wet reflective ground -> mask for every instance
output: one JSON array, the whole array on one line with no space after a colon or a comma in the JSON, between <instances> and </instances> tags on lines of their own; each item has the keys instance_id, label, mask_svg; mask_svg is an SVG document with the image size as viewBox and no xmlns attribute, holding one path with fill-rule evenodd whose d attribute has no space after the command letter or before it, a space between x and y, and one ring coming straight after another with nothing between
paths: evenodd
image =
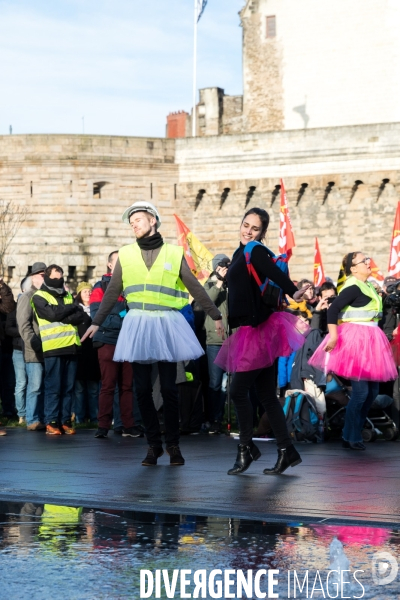
<instances>
[{"instance_id":1,"label":"wet reflective ground","mask_svg":"<svg viewBox=\"0 0 400 600\"><path fill-rule=\"evenodd\" d=\"M214 569L252 570L263 569L279 569L278 588L280 598L294 597L293 582L288 593L288 571L296 570L299 580L309 571L308 597L323 598L322 591L311 594L317 569L323 582L329 569L329 547L335 535L343 542L345 552L350 562L350 570L362 569L366 572L357 576L365 589L363 597L361 585L355 585L347 591L347 597L357 597L387 599L400 597L400 575L387 586L376 585L372 580L371 560L375 553L385 551L398 558L400 554L400 530L368 527L289 524L271 524L246 520L130 512L83 510L80 515L77 511L66 511L61 514L50 506L1 502L0 507L0 599L43 599L60 597L68 600L140 598L139 585L139 570L168 569L172 575L173 569L206 569L209 573ZM296 598L307 598L305 587L302 594L297 587ZM175 598L181 598L178 586ZM329 591L334 598L334 587Z\"/></svg>"}]
</instances>

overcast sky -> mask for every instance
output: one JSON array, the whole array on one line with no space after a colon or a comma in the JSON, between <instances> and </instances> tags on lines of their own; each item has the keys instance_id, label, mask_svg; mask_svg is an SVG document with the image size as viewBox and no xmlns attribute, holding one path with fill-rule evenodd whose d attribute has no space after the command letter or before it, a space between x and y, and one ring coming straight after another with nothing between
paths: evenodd
<instances>
[{"instance_id":1,"label":"overcast sky","mask_svg":"<svg viewBox=\"0 0 400 600\"><path fill-rule=\"evenodd\" d=\"M193 24L193 0L53 0L0 0L0 51L1 55L0 88L0 134L7 134L11 124L14 133L81 133L83 115L85 133L140 136L165 136L166 115L171 111L190 110L192 93ZM198 88L217 86L224 88L227 94L242 94L241 51L241 33L238 13L245 0L209 0L199 25L198 64Z\"/></svg>"}]
</instances>

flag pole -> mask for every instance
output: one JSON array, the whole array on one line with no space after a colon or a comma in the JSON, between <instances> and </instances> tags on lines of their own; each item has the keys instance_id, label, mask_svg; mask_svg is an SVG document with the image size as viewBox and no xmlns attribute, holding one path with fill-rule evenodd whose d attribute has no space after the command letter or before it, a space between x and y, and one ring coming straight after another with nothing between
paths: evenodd
<instances>
[{"instance_id":1,"label":"flag pole","mask_svg":"<svg viewBox=\"0 0 400 600\"><path fill-rule=\"evenodd\" d=\"M195 137L196 135L196 106L197 84L197 34L198 12L198 0L194 0L194 44L193 67L193 103L192 126L192 136Z\"/></svg>"}]
</instances>

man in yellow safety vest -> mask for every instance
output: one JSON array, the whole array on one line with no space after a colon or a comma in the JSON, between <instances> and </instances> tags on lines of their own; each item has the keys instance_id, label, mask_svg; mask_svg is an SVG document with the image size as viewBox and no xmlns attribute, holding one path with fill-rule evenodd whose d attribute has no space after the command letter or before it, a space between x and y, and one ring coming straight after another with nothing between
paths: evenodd
<instances>
[{"instance_id":1,"label":"man in yellow safety vest","mask_svg":"<svg viewBox=\"0 0 400 600\"><path fill-rule=\"evenodd\" d=\"M91 326L82 339L95 334L122 292L126 299L129 311L125 317L116 347L114 361L128 361L132 363L138 403L146 430L149 447L146 458L142 461L142 466L155 466L163 451L159 422L152 396L152 364L157 363L164 406L165 442L171 465L178 466L185 463L179 447L179 413L178 390L176 383L177 362L196 359L204 353L183 313L188 309L189 293L215 322L215 330L223 337L223 328L220 312L192 273L185 259L182 247L165 243L158 230L161 224L160 216L154 205L144 200L130 206L123 215L123 221L131 226L136 237L136 243L121 247L110 283Z\"/></svg>"},{"instance_id":2,"label":"man in yellow safety vest","mask_svg":"<svg viewBox=\"0 0 400 600\"><path fill-rule=\"evenodd\" d=\"M77 367L77 354L81 345L78 334L77 325L83 322L84 314L79 305L73 303L73 299L70 293L64 289L63 269L57 265L53 264L44 270L44 281L40 289L32 297L31 302L38 325L43 350L45 374L44 379L44 407L46 427L46 433L51 435L76 434L71 424L71 407Z\"/></svg>"}]
</instances>

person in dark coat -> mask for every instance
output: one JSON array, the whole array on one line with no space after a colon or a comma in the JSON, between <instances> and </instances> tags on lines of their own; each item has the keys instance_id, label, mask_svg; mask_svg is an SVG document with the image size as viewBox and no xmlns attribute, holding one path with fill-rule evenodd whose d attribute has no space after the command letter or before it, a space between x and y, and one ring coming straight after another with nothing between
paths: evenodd
<instances>
[{"instance_id":1,"label":"person in dark coat","mask_svg":"<svg viewBox=\"0 0 400 600\"><path fill-rule=\"evenodd\" d=\"M128 362L114 362L113 358L118 337L121 330L123 319L126 313L126 302L124 297L120 296L110 312L93 338L93 346L98 349L98 353L101 375L101 388L99 398L99 410L98 429L95 434L96 438L103 439L107 437L109 430L114 420L114 434L120 434L126 437L143 437L143 432L136 426L133 414L133 374L132 365ZM118 257L118 251L114 251L108 256L107 267L107 273L103 275L101 280L95 284L90 300L90 309L91 319L95 318L110 282ZM116 390L118 395L119 415L116 409L115 402ZM118 425L119 418L122 422L122 426Z\"/></svg>"},{"instance_id":2,"label":"person in dark coat","mask_svg":"<svg viewBox=\"0 0 400 600\"><path fill-rule=\"evenodd\" d=\"M2 414L7 418L15 416L15 404L14 393L15 381L14 370L12 360L12 341L10 337L6 335L5 329L6 323L6 315L16 309L16 305L11 288L0 278L0 394L2 406Z\"/></svg>"},{"instance_id":3,"label":"person in dark coat","mask_svg":"<svg viewBox=\"0 0 400 600\"><path fill-rule=\"evenodd\" d=\"M78 357L78 362L74 393L74 411L76 423L83 423L88 415L91 422L97 422L99 390L100 371L97 353L97 349L94 348L92 339L88 338L82 344L81 353ZM81 339L86 332L92 322L90 314L90 297L93 289L91 284L87 282L81 282L78 286L75 301L84 311L83 322L78 327L78 334Z\"/></svg>"}]
</instances>

